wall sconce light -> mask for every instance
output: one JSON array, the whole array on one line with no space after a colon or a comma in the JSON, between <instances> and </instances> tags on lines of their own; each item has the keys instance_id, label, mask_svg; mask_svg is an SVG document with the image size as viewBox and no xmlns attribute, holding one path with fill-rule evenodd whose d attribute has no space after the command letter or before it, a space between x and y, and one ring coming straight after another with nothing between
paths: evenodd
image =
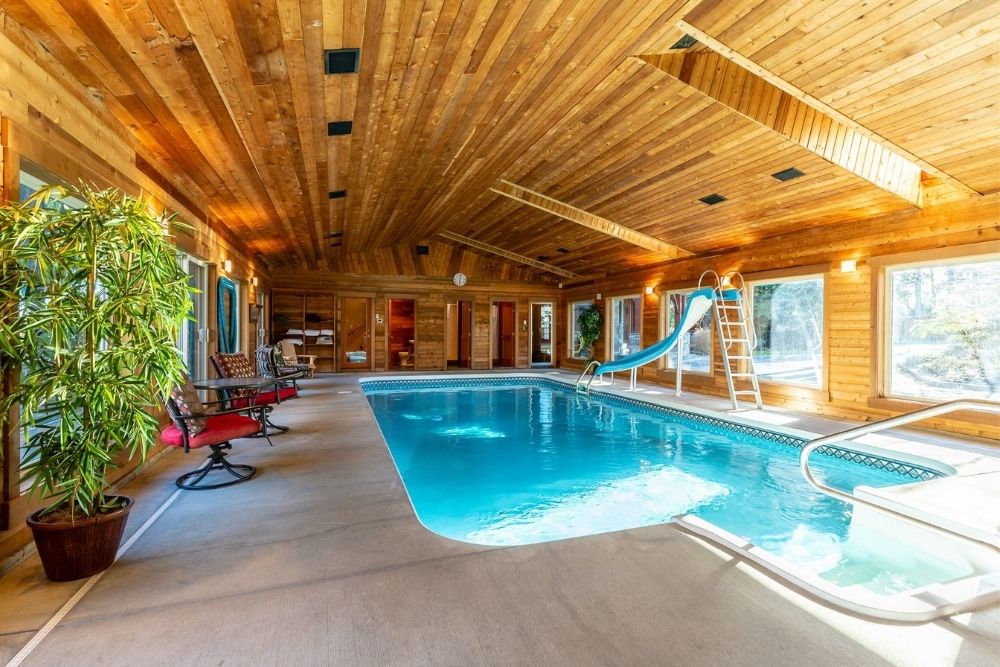
<instances>
[{"instance_id":1,"label":"wall sconce light","mask_svg":"<svg viewBox=\"0 0 1000 667\"><path fill-rule=\"evenodd\" d=\"M600 301L602 298L602 294L597 292L595 300Z\"/></svg>"},{"instance_id":2,"label":"wall sconce light","mask_svg":"<svg viewBox=\"0 0 1000 667\"><path fill-rule=\"evenodd\" d=\"M375 321L377 325L382 325L383 323L383 316L380 314L376 314L375 317Z\"/></svg>"},{"instance_id":3,"label":"wall sconce light","mask_svg":"<svg viewBox=\"0 0 1000 667\"><path fill-rule=\"evenodd\" d=\"M645 293L646 295L650 295L654 294L654 287L652 286L646 286L645 289Z\"/></svg>"},{"instance_id":4,"label":"wall sconce light","mask_svg":"<svg viewBox=\"0 0 1000 667\"><path fill-rule=\"evenodd\" d=\"M232 260L226 258L223 262L223 268L224 272L229 273L232 271L233 263L232 265Z\"/></svg>"},{"instance_id":5,"label":"wall sconce light","mask_svg":"<svg viewBox=\"0 0 1000 667\"><path fill-rule=\"evenodd\" d=\"M252 286L257 287L259 283L258 277L257 276L253 276L250 281Z\"/></svg>"},{"instance_id":6,"label":"wall sconce light","mask_svg":"<svg viewBox=\"0 0 1000 667\"><path fill-rule=\"evenodd\" d=\"M528 332L529 328L527 319L522 320L522 332Z\"/></svg>"},{"instance_id":7,"label":"wall sconce light","mask_svg":"<svg viewBox=\"0 0 1000 667\"><path fill-rule=\"evenodd\" d=\"M845 273L853 272L857 270L857 259L846 259L841 261L840 266L840 272Z\"/></svg>"}]
</instances>

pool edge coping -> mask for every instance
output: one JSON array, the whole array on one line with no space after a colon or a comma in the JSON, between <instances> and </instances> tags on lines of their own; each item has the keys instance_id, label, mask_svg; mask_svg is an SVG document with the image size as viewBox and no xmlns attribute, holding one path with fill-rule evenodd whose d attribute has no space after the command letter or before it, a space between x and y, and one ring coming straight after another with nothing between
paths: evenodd
<instances>
[{"instance_id":1,"label":"pool edge coping","mask_svg":"<svg viewBox=\"0 0 1000 667\"><path fill-rule=\"evenodd\" d=\"M859 615L900 622L924 622L1000 603L1000 572L996 571L972 575L887 595L836 585L801 569L771 552L694 515L684 514L672 517L666 524L739 554L792 588L805 591L827 603ZM807 441L821 435L778 425L762 428L759 424L732 418L738 416L693 406L681 405L665 400L664 404L598 389L597 394L670 409ZM362 386L369 382L506 379L539 379L551 381L575 390L571 380L551 373L522 371L509 373L472 373L459 375L421 374L359 377L356 382ZM858 447L844 448L898 461L927 467L947 477L959 476L958 470L944 462L853 441ZM366 401L419 524L428 531L445 539L454 540L431 529L421 520L370 403ZM1000 551L997 543L986 545L973 536L965 536L980 550ZM907 507L915 515L925 517L933 524L938 517L916 508ZM456 540L487 549L512 548L516 546L485 545ZM879 505L882 498L871 495L869 487L858 487ZM933 481L913 480L912 485ZM971 596L965 592L969 587L975 591Z\"/></svg>"}]
</instances>

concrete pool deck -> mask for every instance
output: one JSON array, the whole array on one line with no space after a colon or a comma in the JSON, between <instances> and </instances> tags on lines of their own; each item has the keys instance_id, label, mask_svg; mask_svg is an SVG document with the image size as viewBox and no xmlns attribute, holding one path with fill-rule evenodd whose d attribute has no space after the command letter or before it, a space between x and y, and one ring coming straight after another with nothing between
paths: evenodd
<instances>
[{"instance_id":1,"label":"concrete pool deck","mask_svg":"<svg viewBox=\"0 0 1000 667\"><path fill-rule=\"evenodd\" d=\"M609 665L992 665L1000 652L1000 607L919 625L880 623L842 613L777 583L746 562L668 524L531 546L492 548L454 542L428 532L416 519L355 377L342 375L307 381L303 398L281 405L275 420L293 427L270 448L260 440L235 440L232 461L258 466L258 477L248 483L212 491L183 493L24 661L24 665L177 665L182 664L335 665ZM0 578L0 663L13 657L84 583L48 583L35 556ZM132 534L175 490L172 479L202 462L203 454L171 451L123 489L138 500L126 533ZM794 427L822 433L811 417Z\"/></svg>"}]
</instances>

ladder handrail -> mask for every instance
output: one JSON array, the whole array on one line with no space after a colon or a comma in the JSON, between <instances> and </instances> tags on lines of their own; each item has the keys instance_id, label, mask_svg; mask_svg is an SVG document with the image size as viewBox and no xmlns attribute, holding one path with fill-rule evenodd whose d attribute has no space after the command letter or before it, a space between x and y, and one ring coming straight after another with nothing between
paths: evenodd
<instances>
[{"instance_id":1,"label":"ladder handrail","mask_svg":"<svg viewBox=\"0 0 1000 667\"><path fill-rule=\"evenodd\" d=\"M896 510L829 486L817 480L810 469L809 457L817 448L854 439L858 437L932 417L960 410L966 410L1000 414L1000 402L972 398L953 400L930 406L875 422L854 427L838 433L814 439L807 443L801 450L799 460L801 470L808 483L822 493L849 503L868 506L902 519L948 534L989 546L1000 551L1000 546Z\"/></svg>"}]
</instances>

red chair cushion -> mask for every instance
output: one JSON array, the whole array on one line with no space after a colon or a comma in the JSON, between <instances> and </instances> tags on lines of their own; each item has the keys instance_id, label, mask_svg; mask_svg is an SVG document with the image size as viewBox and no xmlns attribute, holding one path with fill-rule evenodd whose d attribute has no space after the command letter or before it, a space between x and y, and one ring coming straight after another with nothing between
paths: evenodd
<instances>
[{"instance_id":1,"label":"red chair cushion","mask_svg":"<svg viewBox=\"0 0 1000 667\"><path fill-rule=\"evenodd\" d=\"M261 424L255 419L239 414L226 414L224 415L208 416L205 429L197 435L189 438L189 447L193 449L205 446L224 443L232 439L249 436L261 431ZM183 447L183 435L181 429L172 424L161 431L161 441L170 446Z\"/></svg>"}]
</instances>

